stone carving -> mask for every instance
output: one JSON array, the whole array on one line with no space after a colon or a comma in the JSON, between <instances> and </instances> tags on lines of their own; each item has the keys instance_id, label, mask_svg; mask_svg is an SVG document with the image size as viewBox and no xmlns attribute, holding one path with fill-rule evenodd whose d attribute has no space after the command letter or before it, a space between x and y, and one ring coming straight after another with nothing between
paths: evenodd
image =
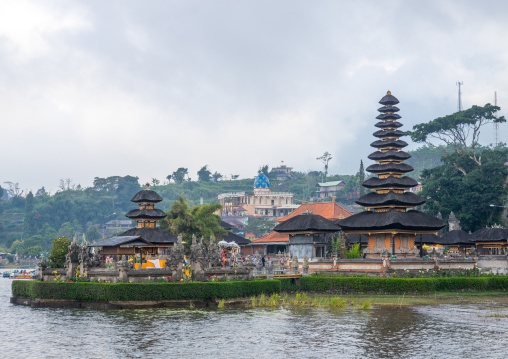
<instances>
[{"instance_id":1,"label":"stone carving","mask_svg":"<svg viewBox=\"0 0 508 359\"><path fill-rule=\"evenodd\" d=\"M266 273L267 279L272 279L274 278L273 267L273 263L271 259L268 259L265 264Z\"/></svg>"},{"instance_id":2,"label":"stone carving","mask_svg":"<svg viewBox=\"0 0 508 359\"><path fill-rule=\"evenodd\" d=\"M172 248L170 255L170 257L167 261L165 266L169 268L173 271L177 271L178 266L183 261L185 253L185 249L183 243L183 237L180 233L177 238L177 241Z\"/></svg>"},{"instance_id":3,"label":"stone carving","mask_svg":"<svg viewBox=\"0 0 508 359\"><path fill-rule=\"evenodd\" d=\"M216 267L221 267L221 263L220 250L218 245L214 236L212 235L210 238L209 246L208 247L206 256L209 268Z\"/></svg>"},{"instance_id":4,"label":"stone carving","mask_svg":"<svg viewBox=\"0 0 508 359\"><path fill-rule=\"evenodd\" d=\"M298 261L298 257L295 255L292 260L292 268L295 273L298 273L299 265Z\"/></svg>"},{"instance_id":5,"label":"stone carving","mask_svg":"<svg viewBox=\"0 0 508 359\"><path fill-rule=\"evenodd\" d=\"M309 267L309 260L308 256L305 256L304 258L303 267L302 265L303 270L303 274L304 276L308 276L310 274L308 273Z\"/></svg>"},{"instance_id":6,"label":"stone carving","mask_svg":"<svg viewBox=\"0 0 508 359\"><path fill-rule=\"evenodd\" d=\"M100 247L96 247L94 250L94 252L92 258L92 263L91 267L97 268L102 266L102 248Z\"/></svg>"}]
</instances>

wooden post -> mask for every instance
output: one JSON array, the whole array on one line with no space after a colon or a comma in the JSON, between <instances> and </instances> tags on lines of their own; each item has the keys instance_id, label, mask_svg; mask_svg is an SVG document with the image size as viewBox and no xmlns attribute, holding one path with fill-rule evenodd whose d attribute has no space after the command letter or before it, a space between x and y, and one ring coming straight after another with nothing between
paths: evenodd
<instances>
[{"instance_id":1,"label":"wooden post","mask_svg":"<svg viewBox=\"0 0 508 359\"><path fill-rule=\"evenodd\" d=\"M420 256L422 259L423 255L423 251L422 238L423 234L420 233Z\"/></svg>"},{"instance_id":2,"label":"wooden post","mask_svg":"<svg viewBox=\"0 0 508 359\"><path fill-rule=\"evenodd\" d=\"M391 236L392 244L392 255L395 256L395 235L393 232Z\"/></svg>"}]
</instances>

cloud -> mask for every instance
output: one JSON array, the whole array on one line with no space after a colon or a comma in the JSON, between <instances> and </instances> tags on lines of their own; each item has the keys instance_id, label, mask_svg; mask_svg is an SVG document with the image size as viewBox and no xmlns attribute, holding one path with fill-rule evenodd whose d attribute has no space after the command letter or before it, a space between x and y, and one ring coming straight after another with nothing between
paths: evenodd
<instances>
[{"instance_id":1,"label":"cloud","mask_svg":"<svg viewBox=\"0 0 508 359\"><path fill-rule=\"evenodd\" d=\"M0 114L3 136L0 149L4 156L1 180L20 182L23 188L56 187L60 178L70 178L83 185L91 185L94 176L135 175L145 182L153 177L162 179L179 167L188 167L192 178L201 166L208 164L212 171L251 177L262 164L278 165L281 160L300 171L320 169L320 163L314 159L327 150L334 155L330 167L332 173L356 173L361 158L367 164L379 99L390 89L399 99L404 129L456 110L456 80L464 81L464 105L491 103L496 90L501 106L508 89L507 51L503 38L508 26L501 15L508 5L499 2L497 11L491 11L491 4L470 1L428 2L423 3L400 1L350 3L327 1L311 3L300 1L154 1L147 3L135 1L107 1L56 2L14 1L0 4ZM483 141L492 142L491 131L485 129ZM508 133L502 124L503 137Z\"/></svg>"}]
</instances>

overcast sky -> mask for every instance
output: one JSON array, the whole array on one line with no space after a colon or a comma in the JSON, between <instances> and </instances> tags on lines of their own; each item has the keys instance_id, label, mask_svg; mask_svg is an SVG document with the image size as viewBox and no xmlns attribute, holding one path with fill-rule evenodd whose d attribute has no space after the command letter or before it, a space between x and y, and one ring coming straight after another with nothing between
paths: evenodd
<instances>
[{"instance_id":1,"label":"overcast sky","mask_svg":"<svg viewBox=\"0 0 508 359\"><path fill-rule=\"evenodd\" d=\"M457 111L457 80L463 81L463 107L492 103L496 90L500 107L508 106L508 1L271 1L124 1L0 1L0 186L6 181L19 182L21 189L56 188L60 178L71 178L76 185L91 186L94 177L137 175L142 183L154 177L163 180L179 167L188 167L192 179L197 179L196 171L205 164L223 174L253 177L262 164L277 165L282 161L300 171L322 169L316 158L328 150L332 155L330 173L355 174L362 158L368 164L379 100L389 89L400 101L402 129L409 130L414 125ZM482 143L493 143L493 127L483 130ZM500 125L500 139L507 143L508 125Z\"/></svg>"}]
</instances>

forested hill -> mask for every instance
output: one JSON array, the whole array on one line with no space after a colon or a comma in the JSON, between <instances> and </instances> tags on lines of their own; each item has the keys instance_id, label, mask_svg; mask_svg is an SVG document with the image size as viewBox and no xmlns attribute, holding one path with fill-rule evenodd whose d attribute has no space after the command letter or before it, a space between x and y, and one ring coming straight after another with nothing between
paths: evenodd
<instances>
[{"instance_id":1,"label":"forested hill","mask_svg":"<svg viewBox=\"0 0 508 359\"><path fill-rule=\"evenodd\" d=\"M407 174L409 176L417 180L419 180L421 173L424 169L428 169L436 167L442 164L441 159L446 148L441 146L439 147L434 147L424 146L412 151L407 151L412 157L404 162L414 167L414 171Z\"/></svg>"},{"instance_id":2,"label":"forested hill","mask_svg":"<svg viewBox=\"0 0 508 359\"><path fill-rule=\"evenodd\" d=\"M47 194L42 187L33 195L22 194L14 190L0 188L1 192L9 192L9 196L0 194L0 251L5 250L37 254L43 249L47 251L53 238L63 236L72 238L76 234L81 238L84 234L90 241L101 237L101 229L107 221L118 219L125 219L124 214L136 206L130 200L136 192L143 189L136 176L113 176L106 178L95 178L92 187L84 188L63 183L59 191L53 195ZM165 199L157 207L167 212L180 195L184 197L191 206L199 205L201 199L207 203L218 203L218 194L232 192L252 192L254 179L213 180L213 176L205 167L198 174L201 180L195 181L185 179L181 172L186 174L186 169L180 169L167 178L172 180L162 185L156 178L152 180L152 188ZM276 181L276 174L268 172L268 166L264 166L260 169L269 177L272 191L281 192L292 192L295 196L295 203L300 203L303 199L308 200L316 195L317 182L323 182L323 175L320 171L302 172L292 172L291 179L284 181ZM417 179L423 169L434 167L440 164L441 150L424 147L409 153L413 156L407 162L415 168L411 176ZM345 181L345 187L337 196L336 201L351 205L360 196L360 173L353 175L328 175L326 181Z\"/></svg>"}]
</instances>

